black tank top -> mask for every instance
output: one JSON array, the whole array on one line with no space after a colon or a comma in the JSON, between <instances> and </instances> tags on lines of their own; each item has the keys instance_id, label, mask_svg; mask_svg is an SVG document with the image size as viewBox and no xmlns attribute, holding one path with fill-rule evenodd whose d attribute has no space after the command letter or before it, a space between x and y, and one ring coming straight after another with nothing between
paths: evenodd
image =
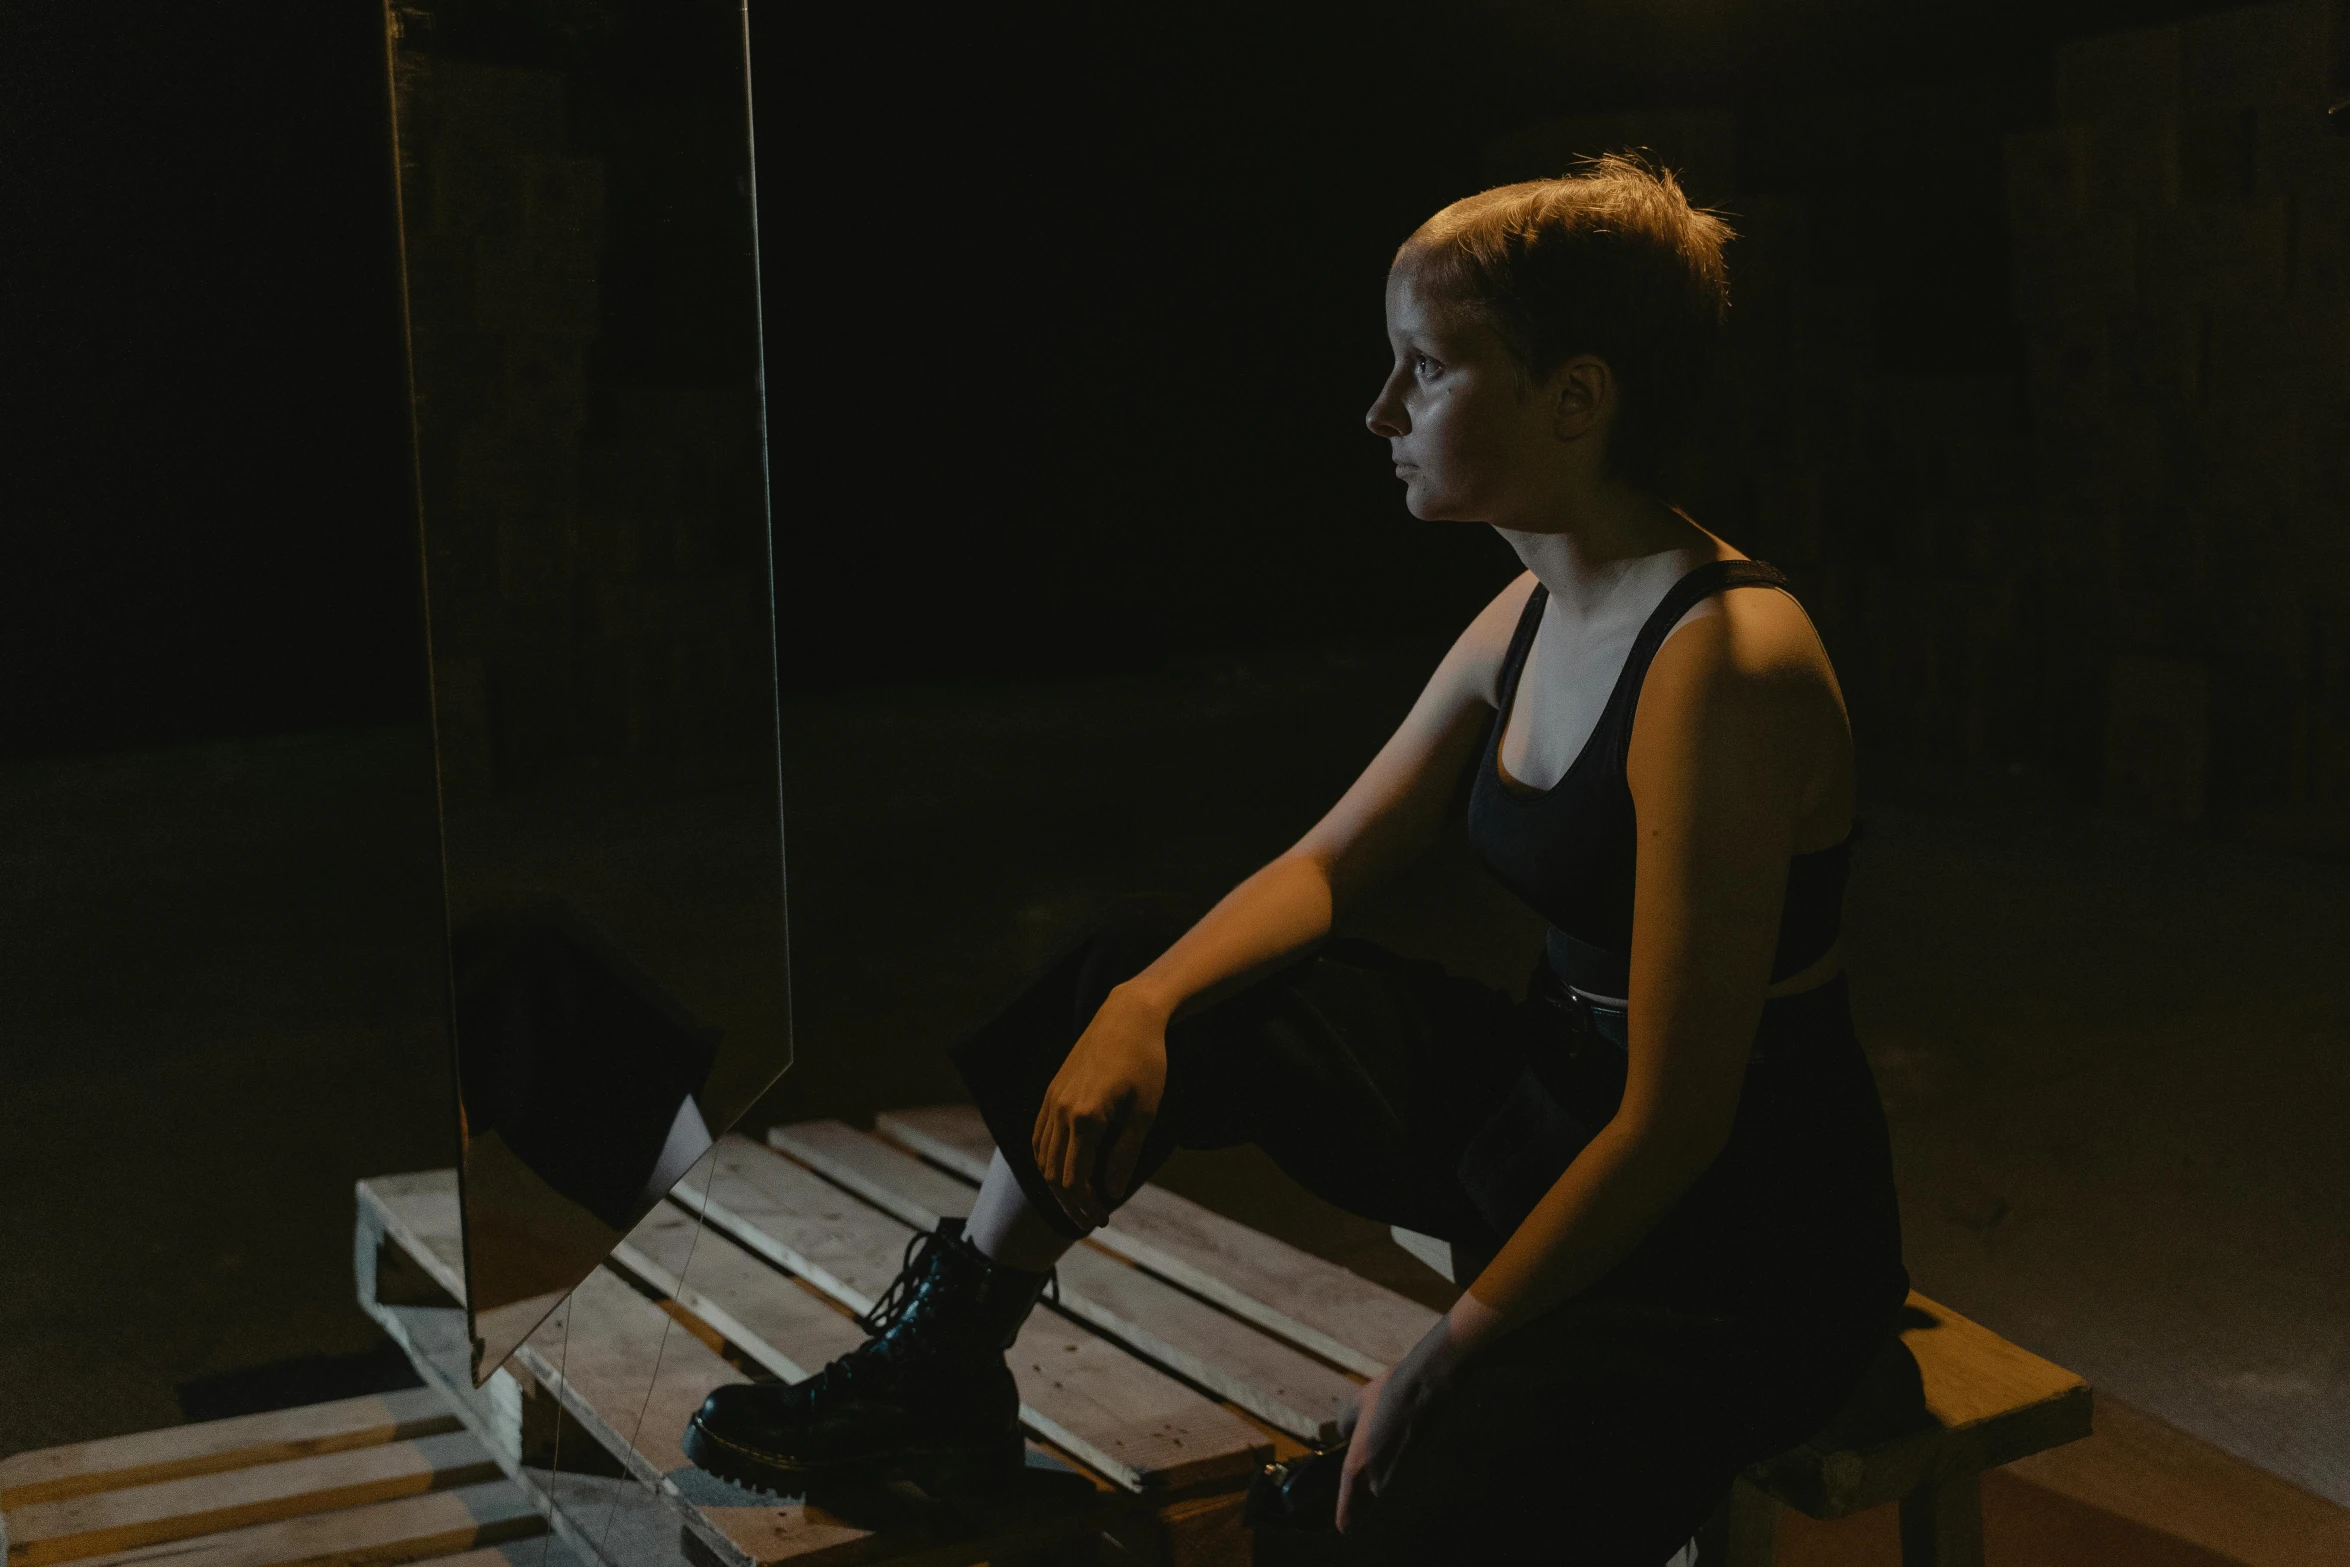
<instances>
[{"instance_id":1,"label":"black tank top","mask_svg":"<svg viewBox=\"0 0 2350 1567\"><path fill-rule=\"evenodd\" d=\"M1625 770L1638 696L1655 652L1689 609L1718 591L1745 586L1787 587L1783 573L1759 560L1709 562L1689 572L1672 587L1640 629L1590 739L1557 784L1544 792L1525 792L1503 783L1498 746L1548 595L1538 583L1526 604L1502 670L1498 705L1469 798L1469 837L1495 877L1550 923L1549 964L1567 984L1593 995L1623 999L1628 991L1636 843L1635 809ZM1800 972L1823 957L1837 940L1852 837L1833 847L1792 857L1771 976L1773 983Z\"/></svg>"}]
</instances>

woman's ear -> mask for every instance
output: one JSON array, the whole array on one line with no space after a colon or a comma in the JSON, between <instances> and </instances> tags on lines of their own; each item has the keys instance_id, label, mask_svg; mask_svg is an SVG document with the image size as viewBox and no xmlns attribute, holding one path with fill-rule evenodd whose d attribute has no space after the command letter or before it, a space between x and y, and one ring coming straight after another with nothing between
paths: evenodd
<instances>
[{"instance_id":1,"label":"woman's ear","mask_svg":"<svg viewBox=\"0 0 2350 1567\"><path fill-rule=\"evenodd\" d=\"M1603 431L1612 413L1617 396L1612 368L1595 355L1583 354L1572 357L1552 373L1548 384L1553 397L1553 432L1561 441L1576 441Z\"/></svg>"}]
</instances>

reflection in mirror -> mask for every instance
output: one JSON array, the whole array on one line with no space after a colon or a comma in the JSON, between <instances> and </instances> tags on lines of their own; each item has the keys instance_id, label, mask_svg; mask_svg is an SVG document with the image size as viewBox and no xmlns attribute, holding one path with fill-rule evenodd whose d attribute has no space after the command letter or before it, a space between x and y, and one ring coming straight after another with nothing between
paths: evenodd
<instances>
[{"instance_id":1,"label":"reflection in mirror","mask_svg":"<svg viewBox=\"0 0 2350 1567\"><path fill-rule=\"evenodd\" d=\"M394 0L389 31L418 487L425 564L460 1090L467 1275L477 1381L484 1380L790 1062L790 1033L745 17L739 0Z\"/></svg>"}]
</instances>

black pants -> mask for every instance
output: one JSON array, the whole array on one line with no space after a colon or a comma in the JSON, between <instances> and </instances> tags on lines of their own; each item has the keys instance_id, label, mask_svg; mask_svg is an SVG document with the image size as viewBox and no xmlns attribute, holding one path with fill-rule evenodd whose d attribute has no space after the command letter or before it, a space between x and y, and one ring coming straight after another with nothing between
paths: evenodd
<instances>
[{"instance_id":1,"label":"black pants","mask_svg":"<svg viewBox=\"0 0 2350 1567\"><path fill-rule=\"evenodd\" d=\"M1354 1545L1368 1561L1518 1560L1653 1567L1693 1534L1741 1468L1811 1436L1850 1394L1906 1295L1884 1120L1840 982L1767 1007L1729 1147L1631 1256L1585 1293L1480 1353L1416 1433ZM1361 941L1333 940L1235 995L1179 1019L1168 1031L1168 1087L1138 1164L1137 1185L1175 1149L1257 1144L1307 1189L1349 1211L1451 1240L1460 1254L1489 1257L1617 1106L1625 1056L1538 996L1524 1002ZM1165 912L1136 905L1062 960L953 1053L996 1142L1038 1212L1076 1236L1032 1162L1030 1136L1046 1087L1111 987L1143 968L1182 928Z\"/></svg>"}]
</instances>

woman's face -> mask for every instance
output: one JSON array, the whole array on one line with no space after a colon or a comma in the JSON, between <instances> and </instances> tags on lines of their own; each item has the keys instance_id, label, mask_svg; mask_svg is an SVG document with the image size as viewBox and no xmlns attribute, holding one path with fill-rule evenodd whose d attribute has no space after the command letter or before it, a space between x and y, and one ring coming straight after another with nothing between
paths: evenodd
<instances>
[{"instance_id":1,"label":"woman's face","mask_svg":"<svg viewBox=\"0 0 2350 1567\"><path fill-rule=\"evenodd\" d=\"M1371 432L1386 439L1412 515L1423 520L1485 521L1501 527L1540 509L1558 456L1557 399L1530 385L1499 335L1468 312L1425 297L1405 266L1390 273L1386 294L1386 328L1395 355L1393 369L1365 420Z\"/></svg>"}]
</instances>

